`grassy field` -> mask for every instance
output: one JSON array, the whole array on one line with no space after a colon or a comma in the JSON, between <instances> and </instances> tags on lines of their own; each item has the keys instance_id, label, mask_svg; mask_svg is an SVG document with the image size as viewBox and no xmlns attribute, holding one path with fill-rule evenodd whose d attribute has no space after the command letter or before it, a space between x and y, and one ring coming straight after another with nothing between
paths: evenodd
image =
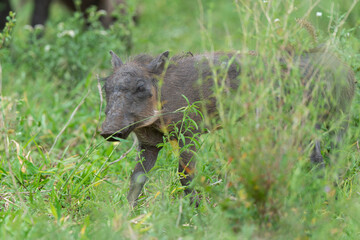
<instances>
[{"instance_id":1,"label":"grassy field","mask_svg":"<svg viewBox=\"0 0 360 240\"><path fill-rule=\"evenodd\" d=\"M178 148L165 142L155 167L148 175L149 179L137 206L131 210L126 199L131 171L135 165L136 150L132 149L126 156L121 157L133 145L134 135L118 143L105 142L99 134L99 128L105 117L101 89L101 79L111 74L110 49L124 59L143 52L156 55L167 50L173 55L188 52L234 51L245 52L254 50L275 69L279 64L277 58L286 46L291 46L299 52L325 43L354 70L356 77L360 80L360 3L356 1L305 0L263 1L242 0L152 1L128 0L128 14L106 31L96 19L100 15L93 11L86 30L81 13L70 14L60 3L53 3L51 17L44 28L28 26L32 7L31 1L13 0L16 17L0 37L0 202L0 239L360 239L360 116L360 91L358 87L351 108L350 127L341 144L336 148L330 143L332 139L331 130L323 126L321 131L314 131L317 108L301 104L302 90L293 75L294 81L282 82L278 73L259 65L251 75L267 81L257 81L244 77L237 95L231 95L215 88L215 95L218 99L219 119L206 119L208 124L222 124L222 129L202 136L197 157L197 176L193 184L202 197L200 208L191 207L178 178ZM319 169L310 164L311 141L321 137L326 167ZM305 28L296 22L297 18L305 19L315 26L317 37L317 43ZM284 97L284 105L280 109L277 100L283 90L278 84L284 84L292 91ZM134 13L139 16L136 24L131 20ZM131 49L126 47L128 38L132 43Z\"/></svg>"}]
</instances>

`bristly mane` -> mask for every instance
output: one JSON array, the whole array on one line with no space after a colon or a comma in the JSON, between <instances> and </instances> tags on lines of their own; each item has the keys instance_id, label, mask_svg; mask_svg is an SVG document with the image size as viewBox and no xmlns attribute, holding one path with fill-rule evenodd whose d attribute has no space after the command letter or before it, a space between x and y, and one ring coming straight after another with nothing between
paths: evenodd
<instances>
[{"instance_id":1,"label":"bristly mane","mask_svg":"<svg viewBox=\"0 0 360 240\"><path fill-rule=\"evenodd\" d=\"M132 61L136 63L141 65L148 64L154 59L154 57L147 54L140 54L135 56L129 61Z\"/></svg>"},{"instance_id":2,"label":"bristly mane","mask_svg":"<svg viewBox=\"0 0 360 240\"><path fill-rule=\"evenodd\" d=\"M135 56L128 60L131 61L132 61L140 65L149 64L152 60L156 58L156 55L155 57L147 54L140 54ZM190 52L189 52L181 54L177 55L176 55L170 58L171 63L172 62L176 62L183 59L188 57L192 57L194 55Z\"/></svg>"}]
</instances>

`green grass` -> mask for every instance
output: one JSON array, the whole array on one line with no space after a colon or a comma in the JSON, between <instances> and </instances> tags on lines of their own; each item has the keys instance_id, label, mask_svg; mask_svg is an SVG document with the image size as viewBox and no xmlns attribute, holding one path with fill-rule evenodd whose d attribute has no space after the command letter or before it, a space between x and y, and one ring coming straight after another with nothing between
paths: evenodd
<instances>
[{"instance_id":1,"label":"green grass","mask_svg":"<svg viewBox=\"0 0 360 240\"><path fill-rule=\"evenodd\" d=\"M328 42L336 53L353 68L359 80L360 58L360 2L348 13L353 1L320 1L317 5L312 1L287 0L283 1L168 1L128 0L130 14L138 12L139 22L134 26L129 15L106 31L94 18L88 30L83 28L84 19L78 13L74 15L67 12L58 4L54 4L45 30L26 27L29 20L32 5L13 1L16 13L16 26L0 52L0 84L1 88L0 111L0 239L291 239L358 239L360 235L360 195L359 114L360 92L358 88L352 106L350 127L342 145L335 149L326 141L332 138L327 129L315 133L313 127L317 109L299 104L302 92L296 81L285 82L293 93L286 96L284 108L278 109L279 79L277 73L259 65L252 74L267 81L252 81L245 76L238 93L232 95L216 89L222 129L202 136L200 140L201 147L197 154L197 177L193 184L202 196L201 206L197 209L189 205L189 198L184 196L177 172L177 149L172 145L165 142L155 167L150 173L138 206L131 210L126 199L131 171L135 165L136 150L132 151L119 162L110 165L133 145L133 135L117 144L104 141L99 134L99 127L105 116L97 82L111 73L109 50L113 50L122 58L144 52L155 55L170 49L172 55L185 52L232 51L246 52L255 49L275 70L278 63L276 59L283 46L291 45L300 51L316 46L308 32L296 23L295 18L305 18L316 27L319 43ZM329 165L324 169L316 169L309 163L310 143L316 136L323 138L323 154ZM125 39L131 31L132 49L126 49ZM307 117L303 125L296 125L296 117ZM220 119L207 119L207 124L218 124ZM5 30L0 40L10 35ZM35 36L44 30L42 39Z\"/></svg>"}]
</instances>

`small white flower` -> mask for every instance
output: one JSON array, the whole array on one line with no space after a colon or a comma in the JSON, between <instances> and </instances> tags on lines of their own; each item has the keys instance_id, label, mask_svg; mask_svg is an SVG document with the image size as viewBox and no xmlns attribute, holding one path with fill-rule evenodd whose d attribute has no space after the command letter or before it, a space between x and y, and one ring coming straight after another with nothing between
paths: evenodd
<instances>
[{"instance_id":1,"label":"small white flower","mask_svg":"<svg viewBox=\"0 0 360 240\"><path fill-rule=\"evenodd\" d=\"M263 3L268 3L268 0L263 0Z\"/></svg>"},{"instance_id":2,"label":"small white flower","mask_svg":"<svg viewBox=\"0 0 360 240\"><path fill-rule=\"evenodd\" d=\"M101 16L106 16L107 14L108 13L104 10L100 10L96 12Z\"/></svg>"},{"instance_id":3,"label":"small white flower","mask_svg":"<svg viewBox=\"0 0 360 240\"><path fill-rule=\"evenodd\" d=\"M66 30L64 31L60 33L59 32L57 36L60 38L64 36L69 36L73 38L75 35L75 31L73 30Z\"/></svg>"},{"instance_id":4,"label":"small white flower","mask_svg":"<svg viewBox=\"0 0 360 240\"><path fill-rule=\"evenodd\" d=\"M72 30L68 30L67 32L67 36L68 34L69 36L74 37L75 35L75 31Z\"/></svg>"},{"instance_id":5,"label":"small white flower","mask_svg":"<svg viewBox=\"0 0 360 240\"><path fill-rule=\"evenodd\" d=\"M275 23L280 22L280 19L278 18L277 17L274 21Z\"/></svg>"},{"instance_id":6,"label":"small white flower","mask_svg":"<svg viewBox=\"0 0 360 240\"><path fill-rule=\"evenodd\" d=\"M25 24L24 29L29 31L33 31L33 27L30 25L26 25Z\"/></svg>"},{"instance_id":7,"label":"small white flower","mask_svg":"<svg viewBox=\"0 0 360 240\"><path fill-rule=\"evenodd\" d=\"M46 45L44 48L45 51L48 52L50 52L48 51L52 48L51 47L50 45Z\"/></svg>"},{"instance_id":8,"label":"small white flower","mask_svg":"<svg viewBox=\"0 0 360 240\"><path fill-rule=\"evenodd\" d=\"M44 26L41 24L36 24L34 28L36 29L34 30L39 30L37 29L42 30L44 29Z\"/></svg>"},{"instance_id":9,"label":"small white flower","mask_svg":"<svg viewBox=\"0 0 360 240\"><path fill-rule=\"evenodd\" d=\"M107 31L103 30L101 30L100 29L99 34L105 36L108 34Z\"/></svg>"},{"instance_id":10,"label":"small white flower","mask_svg":"<svg viewBox=\"0 0 360 240\"><path fill-rule=\"evenodd\" d=\"M346 36L349 37L350 35L350 33L346 33Z\"/></svg>"},{"instance_id":11,"label":"small white flower","mask_svg":"<svg viewBox=\"0 0 360 240\"><path fill-rule=\"evenodd\" d=\"M319 17L323 16L322 15L322 12L316 12L316 16Z\"/></svg>"}]
</instances>

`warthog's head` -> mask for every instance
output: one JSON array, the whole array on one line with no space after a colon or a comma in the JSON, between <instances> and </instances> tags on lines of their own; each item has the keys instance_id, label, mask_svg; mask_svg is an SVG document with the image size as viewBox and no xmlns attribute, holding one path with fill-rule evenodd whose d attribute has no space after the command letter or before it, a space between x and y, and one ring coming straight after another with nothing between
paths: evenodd
<instances>
[{"instance_id":1,"label":"warthog's head","mask_svg":"<svg viewBox=\"0 0 360 240\"><path fill-rule=\"evenodd\" d=\"M109 141L117 141L116 137L124 139L135 129L147 126L152 124L158 119L157 104L157 76L163 71L165 63L169 53L165 52L160 55L156 58L152 58L146 55L139 55L133 60L127 63L123 63L117 55L111 51L112 58L113 74L107 78L104 86L106 95L106 120L103 122L101 135Z\"/></svg>"}]
</instances>

